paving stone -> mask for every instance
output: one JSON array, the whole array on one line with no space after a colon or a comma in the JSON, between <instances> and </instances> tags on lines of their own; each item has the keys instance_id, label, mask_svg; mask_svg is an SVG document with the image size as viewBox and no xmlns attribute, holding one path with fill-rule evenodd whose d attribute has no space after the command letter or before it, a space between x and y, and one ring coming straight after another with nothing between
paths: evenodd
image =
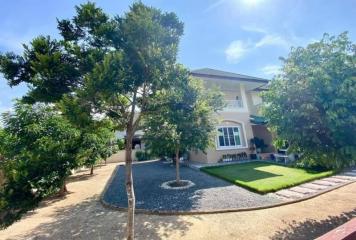
<instances>
[{"instance_id":1,"label":"paving stone","mask_svg":"<svg viewBox=\"0 0 356 240\"><path fill-rule=\"evenodd\" d=\"M337 185L337 183L323 180L317 180L312 182L314 184L315 184L327 186L333 186Z\"/></svg>"},{"instance_id":2,"label":"paving stone","mask_svg":"<svg viewBox=\"0 0 356 240\"><path fill-rule=\"evenodd\" d=\"M333 176L333 177L341 179L343 179L351 181L356 181L356 177L343 175L337 175Z\"/></svg>"},{"instance_id":3,"label":"paving stone","mask_svg":"<svg viewBox=\"0 0 356 240\"><path fill-rule=\"evenodd\" d=\"M346 172L345 171L344 175L351 176L356 176L356 172L350 171Z\"/></svg>"},{"instance_id":4,"label":"paving stone","mask_svg":"<svg viewBox=\"0 0 356 240\"><path fill-rule=\"evenodd\" d=\"M288 190L289 189L285 189L283 190L277 191L276 194L281 196L284 197L292 199L296 199L301 198L307 196L304 194L300 193Z\"/></svg>"},{"instance_id":5,"label":"paving stone","mask_svg":"<svg viewBox=\"0 0 356 240\"><path fill-rule=\"evenodd\" d=\"M268 193L265 195L272 198L276 198L284 201L289 201L292 199L279 195L277 195L276 192L270 192L272 193Z\"/></svg>"},{"instance_id":6,"label":"paving stone","mask_svg":"<svg viewBox=\"0 0 356 240\"><path fill-rule=\"evenodd\" d=\"M339 183L343 183L350 182L348 180L335 178L333 177L329 177L324 179L323 180L331 182Z\"/></svg>"},{"instance_id":7,"label":"paving stone","mask_svg":"<svg viewBox=\"0 0 356 240\"><path fill-rule=\"evenodd\" d=\"M288 190L304 194L308 194L315 193L317 190L312 189L303 187L301 186L295 186L297 187L293 187Z\"/></svg>"},{"instance_id":8,"label":"paving stone","mask_svg":"<svg viewBox=\"0 0 356 240\"><path fill-rule=\"evenodd\" d=\"M306 183L299 186L302 187L303 187L315 190L323 190L327 188L328 188L328 186L315 184L312 182L310 183Z\"/></svg>"}]
</instances>

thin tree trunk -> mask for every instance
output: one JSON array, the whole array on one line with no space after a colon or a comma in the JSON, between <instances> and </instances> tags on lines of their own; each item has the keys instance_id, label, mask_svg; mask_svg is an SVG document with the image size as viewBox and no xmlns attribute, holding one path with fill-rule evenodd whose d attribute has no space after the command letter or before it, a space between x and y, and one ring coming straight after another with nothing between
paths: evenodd
<instances>
[{"instance_id":1,"label":"thin tree trunk","mask_svg":"<svg viewBox=\"0 0 356 240\"><path fill-rule=\"evenodd\" d=\"M134 240L134 224L135 202L135 196L133 183L132 168L132 141L134 136L136 124L138 123L139 118L134 121L136 102L136 96L137 92L135 91L132 101L131 111L129 116L129 120L127 124L126 131L126 144L125 149L126 147L125 156L125 179L126 189L128 201L127 226L126 233L127 240Z\"/></svg>"},{"instance_id":2,"label":"thin tree trunk","mask_svg":"<svg viewBox=\"0 0 356 240\"><path fill-rule=\"evenodd\" d=\"M90 174L91 175L93 175L94 167L94 165L91 165Z\"/></svg>"},{"instance_id":3,"label":"thin tree trunk","mask_svg":"<svg viewBox=\"0 0 356 240\"><path fill-rule=\"evenodd\" d=\"M132 166L132 147L133 131L132 127L127 129L126 140L125 165L126 171L126 190L128 199L128 203L127 224L127 240L133 240L134 238L134 223L135 201L135 197L133 185Z\"/></svg>"},{"instance_id":4,"label":"thin tree trunk","mask_svg":"<svg viewBox=\"0 0 356 240\"><path fill-rule=\"evenodd\" d=\"M60 196L63 196L68 192L66 187L66 183L64 182L60 189L58 193Z\"/></svg>"},{"instance_id":5,"label":"thin tree trunk","mask_svg":"<svg viewBox=\"0 0 356 240\"><path fill-rule=\"evenodd\" d=\"M176 165L176 180L177 186L180 182L180 171L179 166L180 168L179 155L179 148L177 148L175 153Z\"/></svg>"}]
</instances>

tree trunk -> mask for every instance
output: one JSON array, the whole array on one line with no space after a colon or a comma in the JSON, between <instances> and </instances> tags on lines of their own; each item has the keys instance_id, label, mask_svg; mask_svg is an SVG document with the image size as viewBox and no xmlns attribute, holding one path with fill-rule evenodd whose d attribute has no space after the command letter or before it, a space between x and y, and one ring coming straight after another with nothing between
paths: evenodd
<instances>
[{"instance_id":1,"label":"tree trunk","mask_svg":"<svg viewBox=\"0 0 356 240\"><path fill-rule=\"evenodd\" d=\"M176 151L175 155L176 163L176 180L177 186L180 182L180 171L179 166L180 168L179 153L179 148L177 148Z\"/></svg>"},{"instance_id":2,"label":"tree trunk","mask_svg":"<svg viewBox=\"0 0 356 240\"><path fill-rule=\"evenodd\" d=\"M126 234L127 240L134 240L134 224L135 202L135 196L133 183L132 168L132 142L137 125L139 122L139 117L134 121L135 114L136 100L137 93L135 90L132 100L131 111L129 117L129 121L127 122L126 129L125 162L125 179L126 189L128 201L128 206Z\"/></svg>"},{"instance_id":3,"label":"tree trunk","mask_svg":"<svg viewBox=\"0 0 356 240\"><path fill-rule=\"evenodd\" d=\"M127 129L126 136L126 150L125 154L126 182L126 189L128 200L127 226L127 240L131 240L134 239L134 223L135 201L135 197L133 185L132 166L132 141L134 133L134 132L131 126Z\"/></svg>"},{"instance_id":4,"label":"tree trunk","mask_svg":"<svg viewBox=\"0 0 356 240\"><path fill-rule=\"evenodd\" d=\"M63 196L68 192L66 187L66 183L64 182L60 189L58 193L60 195L58 196Z\"/></svg>"},{"instance_id":5,"label":"tree trunk","mask_svg":"<svg viewBox=\"0 0 356 240\"><path fill-rule=\"evenodd\" d=\"M91 175L93 175L94 167L94 165L91 165L90 174Z\"/></svg>"}]
</instances>

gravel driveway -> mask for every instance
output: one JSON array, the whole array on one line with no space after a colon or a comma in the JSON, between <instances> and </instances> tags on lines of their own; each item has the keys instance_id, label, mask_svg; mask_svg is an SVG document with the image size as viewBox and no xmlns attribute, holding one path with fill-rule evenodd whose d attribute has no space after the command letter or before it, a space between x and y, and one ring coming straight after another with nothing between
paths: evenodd
<instances>
[{"instance_id":1,"label":"gravel driveway","mask_svg":"<svg viewBox=\"0 0 356 240\"><path fill-rule=\"evenodd\" d=\"M166 211L213 210L232 208L255 207L268 205L281 202L281 200L269 195L262 195L254 193L225 181L214 177L202 172L183 166L181 168L181 179L190 180L196 185L188 189L180 190L169 190L159 187L163 182L175 179L175 169L173 165L157 161L154 162L138 163L133 166L134 185L136 198L136 208L141 209ZM127 207L127 200L124 182L125 182L125 166L118 166L114 174L112 181L104 193L103 198L109 204L120 207Z\"/></svg>"}]
</instances>

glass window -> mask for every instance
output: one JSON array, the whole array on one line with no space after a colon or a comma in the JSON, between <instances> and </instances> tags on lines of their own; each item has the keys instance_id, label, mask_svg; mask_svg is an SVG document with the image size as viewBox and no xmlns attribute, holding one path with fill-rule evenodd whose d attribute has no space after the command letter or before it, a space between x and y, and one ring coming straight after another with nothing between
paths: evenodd
<instances>
[{"instance_id":1,"label":"glass window","mask_svg":"<svg viewBox=\"0 0 356 240\"><path fill-rule=\"evenodd\" d=\"M240 131L239 127L219 127L218 130L218 143L217 141L218 147L228 147L241 146L241 142Z\"/></svg>"}]
</instances>

